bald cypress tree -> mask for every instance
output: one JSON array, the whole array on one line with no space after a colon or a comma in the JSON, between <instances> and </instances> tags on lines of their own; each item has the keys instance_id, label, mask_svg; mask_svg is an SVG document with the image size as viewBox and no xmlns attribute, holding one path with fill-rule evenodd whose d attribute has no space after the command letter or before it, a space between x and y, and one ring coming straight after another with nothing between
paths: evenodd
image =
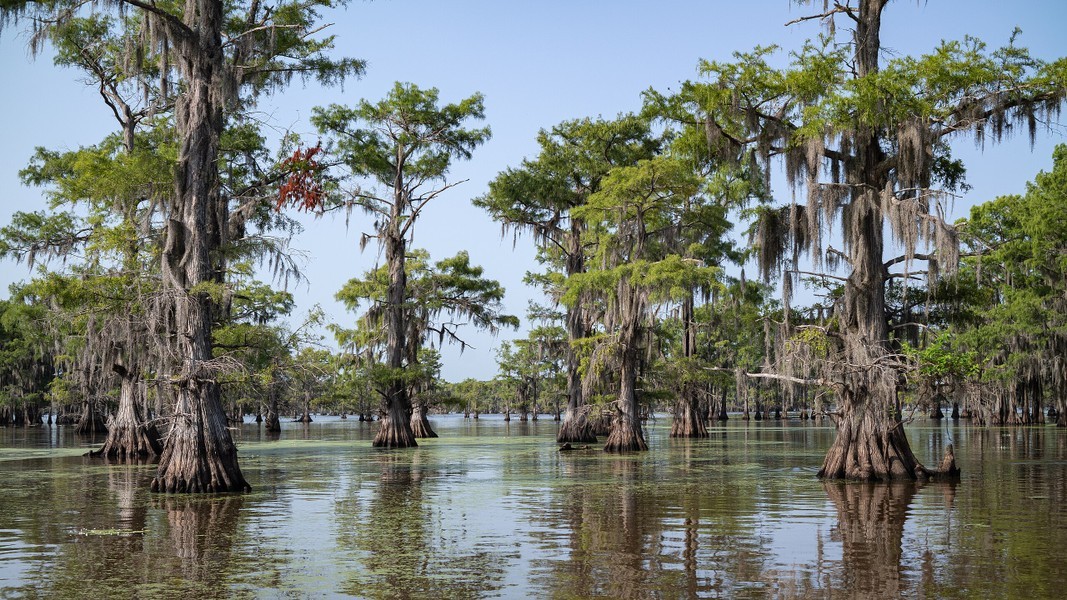
<instances>
[{"instance_id":1,"label":"bald cypress tree","mask_svg":"<svg viewBox=\"0 0 1067 600\"><path fill-rule=\"evenodd\" d=\"M5 0L0 6L0 24L28 22L32 30L31 42L37 51L83 8L95 15L109 15L121 23L128 59L121 64L141 74L152 70L153 80L161 95L173 99L173 115L178 147L172 193L167 199L161 269L163 300L156 314L169 335L168 351L174 358L170 378L175 394L174 416L152 490L164 492L224 492L250 489L237 464L236 449L228 432L217 377L222 365L213 354L212 329L222 311L224 258L229 239L229 205L219 186L219 143L229 114L249 106L257 95L281 88L295 75L327 83L362 71L363 63L355 60L331 61L324 55L333 44L317 38L319 11L327 2L264 4L256 0L226 4L218 0L195 0L177 5L162 5L134 0L115 0L86 6L78 1L36 2L25 0Z\"/></svg>"},{"instance_id":2,"label":"bald cypress tree","mask_svg":"<svg viewBox=\"0 0 1067 600\"><path fill-rule=\"evenodd\" d=\"M567 277L586 272L586 258L592 246L584 219L575 215L575 209L585 205L591 196L599 191L603 179L612 168L619 166L633 166L638 160L652 157L658 146L644 120L631 116L612 121L585 119L565 122L539 133L540 152L536 159L522 161L522 165L499 174L490 184L488 193L474 201L475 205L485 208L495 220L501 222L503 233L530 234L539 250L541 260L553 271ZM567 305L564 319L569 343L566 360L567 406L557 437L557 442L596 442L596 437L583 409L585 402L579 368L580 360L575 345L590 334L593 320L581 301ZM559 285L550 290L558 301L564 291Z\"/></svg>"},{"instance_id":3,"label":"bald cypress tree","mask_svg":"<svg viewBox=\"0 0 1067 600\"><path fill-rule=\"evenodd\" d=\"M815 329L829 345L818 382L834 389L837 435L818 474L822 477L873 480L908 479L957 473L951 463L942 470L925 468L912 452L902 426L898 393L905 367L888 324L885 295L888 281L924 272L931 280L954 269L959 257L956 233L944 220L940 201L963 183L964 166L951 155L950 141L963 138L996 142L1021 127L1035 137L1040 124L1059 113L1067 87L1067 61L1043 62L1014 44L992 51L976 39L943 43L927 55L882 61L882 15L888 0L859 0L825 5L825 11L796 21L821 20L829 34L804 46L784 69L769 65L774 48L758 48L728 63L706 62L700 67L708 80L685 87L703 110L702 128L709 147L726 161L748 161L769 173L773 165L782 165L791 188L806 200L763 212L754 234L764 274L781 277L786 299L786 330L790 327L788 301L804 255L813 262L815 275L840 286L830 318ZM844 248L830 247L830 228L837 226ZM791 383L799 378L780 369L777 376ZM899 256L886 255L895 246L903 250ZM848 274L842 277L833 272L838 267Z\"/></svg>"},{"instance_id":4,"label":"bald cypress tree","mask_svg":"<svg viewBox=\"0 0 1067 600\"><path fill-rule=\"evenodd\" d=\"M385 98L376 103L363 100L355 108L337 105L317 109L312 121L330 140L347 172L342 177L355 182L355 188L335 200L334 206L362 209L375 219L372 232L363 234L361 249L372 239L377 239L384 253L387 276L385 295L380 301L388 374L380 380L385 413L373 443L375 447L404 448L418 446L410 425L412 405L405 376L412 359L410 340L415 316L408 306L408 244L419 216L427 205L460 182L447 182L447 175L453 161L470 158L474 149L490 138L489 127L467 128L467 121L484 119L483 96L475 94L454 104L439 105L439 92L436 88L422 89L414 85L397 82Z\"/></svg>"}]
</instances>

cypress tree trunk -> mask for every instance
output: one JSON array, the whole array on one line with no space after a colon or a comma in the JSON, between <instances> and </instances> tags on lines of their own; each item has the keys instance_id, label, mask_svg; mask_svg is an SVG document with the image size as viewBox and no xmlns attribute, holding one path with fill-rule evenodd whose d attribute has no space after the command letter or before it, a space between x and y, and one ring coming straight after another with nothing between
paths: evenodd
<instances>
[{"instance_id":1,"label":"cypress tree trunk","mask_svg":"<svg viewBox=\"0 0 1067 600\"><path fill-rule=\"evenodd\" d=\"M123 366L117 364L112 367L121 379L121 384L118 409L109 427L108 434L101 450L89 452L90 456L116 460L142 459L157 457L163 452L161 437L154 425L145 422L139 409L139 383Z\"/></svg>"},{"instance_id":2,"label":"cypress tree trunk","mask_svg":"<svg viewBox=\"0 0 1067 600\"><path fill-rule=\"evenodd\" d=\"M275 384L271 384L268 389L268 402L266 414L264 421L264 427L266 432L276 433L281 431L278 401L278 391Z\"/></svg>"},{"instance_id":3,"label":"cypress tree trunk","mask_svg":"<svg viewBox=\"0 0 1067 600\"><path fill-rule=\"evenodd\" d=\"M675 410L675 414L670 433L670 437L708 437L708 432L695 388L691 383L684 383L682 393ZM683 354L686 359L692 358L696 352L696 331L694 319L694 308L693 289L682 303L681 312L681 317L684 329L683 344Z\"/></svg>"},{"instance_id":4,"label":"cypress tree trunk","mask_svg":"<svg viewBox=\"0 0 1067 600\"><path fill-rule=\"evenodd\" d=\"M402 448L418 446L410 424L412 412L407 385L403 379L406 322L405 315L406 273L405 264L406 242L399 230L402 213L402 186L398 175L392 221L385 233L386 258L390 280L386 298L387 360L391 372L385 395L386 403L385 411L379 423L379 429L372 443L373 447Z\"/></svg>"},{"instance_id":5,"label":"cypress tree trunk","mask_svg":"<svg viewBox=\"0 0 1067 600\"><path fill-rule=\"evenodd\" d=\"M310 392L306 391L305 390L304 395L303 412L297 420L298 422L305 423L312 423L312 418L310 414Z\"/></svg>"},{"instance_id":6,"label":"cypress tree trunk","mask_svg":"<svg viewBox=\"0 0 1067 600\"><path fill-rule=\"evenodd\" d=\"M621 382L616 415L614 420L604 448L606 452L646 451L648 447L643 435L636 395L636 355L623 360L620 376Z\"/></svg>"},{"instance_id":7,"label":"cypress tree trunk","mask_svg":"<svg viewBox=\"0 0 1067 600\"><path fill-rule=\"evenodd\" d=\"M705 423L700 413L692 402L683 400L678 404L673 422L671 428L670 437L686 437L695 438L708 437L709 434Z\"/></svg>"},{"instance_id":8,"label":"cypress tree trunk","mask_svg":"<svg viewBox=\"0 0 1067 600\"><path fill-rule=\"evenodd\" d=\"M569 307L566 314L566 324L568 339L566 354L567 382L567 393L568 401L557 436L557 443L595 443L597 439L592 426L588 421L586 411L582 410L583 402L578 357L573 343L585 337L586 333L582 318L581 309L577 307ZM584 272L584 257L580 242L581 238L581 222L572 218L571 231L569 238L570 244L567 261L567 276Z\"/></svg>"},{"instance_id":9,"label":"cypress tree trunk","mask_svg":"<svg viewBox=\"0 0 1067 600\"><path fill-rule=\"evenodd\" d=\"M90 399L87 399L82 402L82 411L75 427L75 433L82 435L90 435L106 433L107 429L104 418L94 401ZM14 411L14 423L21 426L26 420L22 414Z\"/></svg>"},{"instance_id":10,"label":"cypress tree trunk","mask_svg":"<svg viewBox=\"0 0 1067 600\"><path fill-rule=\"evenodd\" d=\"M639 351L637 345L639 337L640 321L643 316L643 303L638 292L624 282L618 285L619 302L625 304L621 313L622 322L619 331L619 343L622 348L620 370L620 389L616 407L616 414L604 448L605 452L646 451L648 447L643 435L636 390L639 358Z\"/></svg>"},{"instance_id":11,"label":"cypress tree trunk","mask_svg":"<svg viewBox=\"0 0 1067 600\"><path fill-rule=\"evenodd\" d=\"M162 266L164 292L173 300L178 355L183 361L174 379L176 402L173 420L156 475L151 484L152 492L229 492L250 490L238 466L236 448L229 433L213 360L212 331L216 307L211 291L220 293L223 278L222 247L228 216L227 204L219 195L217 176L218 145L223 126L223 107L225 83L222 41L222 3L211 0L196 0L185 13L186 30L169 24L169 31L173 34L185 87L176 104L176 122L181 141L176 171L176 188L167 224Z\"/></svg>"},{"instance_id":12,"label":"cypress tree trunk","mask_svg":"<svg viewBox=\"0 0 1067 600\"><path fill-rule=\"evenodd\" d=\"M428 407L422 402L418 400L415 404L412 412L410 425L414 436L421 439L432 438L437 438L438 434L433 430L427 417Z\"/></svg>"},{"instance_id":13,"label":"cypress tree trunk","mask_svg":"<svg viewBox=\"0 0 1067 600\"><path fill-rule=\"evenodd\" d=\"M889 189L888 175L880 167L886 159L878 132L862 124L855 131L855 163L848 168L848 182L854 190L846 227L852 269L837 308L845 367L836 394L837 407L836 436L819 472L819 477L882 481L923 478L939 474L926 469L913 454L901 423L897 403L898 372L891 362L884 292L887 274L883 261L884 214L880 205L879 191ZM880 19L887 0L862 0L854 32L855 62L858 76L863 77L878 72ZM959 474L953 462L947 476Z\"/></svg>"}]
</instances>

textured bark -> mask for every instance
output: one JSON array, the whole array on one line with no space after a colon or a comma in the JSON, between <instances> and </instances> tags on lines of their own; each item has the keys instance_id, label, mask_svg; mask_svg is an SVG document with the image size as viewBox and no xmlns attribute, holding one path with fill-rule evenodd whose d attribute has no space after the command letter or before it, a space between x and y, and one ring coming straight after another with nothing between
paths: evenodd
<instances>
[{"instance_id":1,"label":"textured bark","mask_svg":"<svg viewBox=\"0 0 1067 600\"><path fill-rule=\"evenodd\" d=\"M386 410L379 420L379 428L372 443L373 447L396 448L417 447L416 440L410 426L410 419L409 412L398 402L390 402Z\"/></svg>"},{"instance_id":2,"label":"textured bark","mask_svg":"<svg viewBox=\"0 0 1067 600\"><path fill-rule=\"evenodd\" d=\"M597 439L593 426L589 421L584 410L573 410L568 403L568 407L564 415L557 436L557 443L573 442L578 443L595 443Z\"/></svg>"},{"instance_id":3,"label":"textured bark","mask_svg":"<svg viewBox=\"0 0 1067 600\"><path fill-rule=\"evenodd\" d=\"M694 387L691 383L683 383L682 393L675 409L675 415L669 437L707 437L708 433L704 417L699 405L699 398ZM696 355L696 330L694 314L695 310L694 293L692 289L682 303L680 316L683 324L683 355L687 360Z\"/></svg>"},{"instance_id":4,"label":"textured bark","mask_svg":"<svg viewBox=\"0 0 1067 600\"><path fill-rule=\"evenodd\" d=\"M683 400L678 403L671 429L670 437L680 437L697 438L708 437L709 434L705 423L698 409L692 401Z\"/></svg>"},{"instance_id":5,"label":"textured bark","mask_svg":"<svg viewBox=\"0 0 1067 600\"><path fill-rule=\"evenodd\" d=\"M818 475L822 478L888 482L906 480L947 479L957 478L960 472L955 463L952 445L947 446L941 466L935 470L928 469L921 464L912 453L899 418L891 411L888 415L884 407L870 402L855 402L847 403L847 409L837 417L837 432L835 440L827 454Z\"/></svg>"},{"instance_id":6,"label":"textured bark","mask_svg":"<svg viewBox=\"0 0 1067 600\"><path fill-rule=\"evenodd\" d=\"M648 447L643 435L636 392L637 364L637 353L632 343L628 344L624 341L625 350L620 373L620 389L617 405L617 412L604 448L606 452L647 451Z\"/></svg>"},{"instance_id":7,"label":"textured bark","mask_svg":"<svg viewBox=\"0 0 1067 600\"><path fill-rule=\"evenodd\" d=\"M838 412L836 437L819 472L819 477L883 481L924 478L937 473L925 468L913 454L899 418L897 399L898 373L892 365L885 297L887 270L883 263L885 216L880 205L878 191L889 188L888 174L882 167L886 159L880 132L860 125L854 133L855 161L848 169L848 182L854 186L846 234L849 239L849 260L852 268L836 311L839 317L844 366L836 392ZM880 22L886 0L862 0L854 32L855 61L858 77L878 72Z\"/></svg>"},{"instance_id":8,"label":"textured bark","mask_svg":"<svg viewBox=\"0 0 1067 600\"><path fill-rule=\"evenodd\" d=\"M82 404L82 411L75 427L75 433L82 435L91 435L107 433L107 428L104 416L95 402L90 400L85 400ZM23 414L15 412L14 424L21 425L28 421Z\"/></svg>"},{"instance_id":9,"label":"textured bark","mask_svg":"<svg viewBox=\"0 0 1067 600\"><path fill-rule=\"evenodd\" d=\"M593 428L587 420L586 412L582 408L584 404L579 366L579 358L574 347L576 341L585 337L588 333L582 318L581 308L569 307L566 314L566 326L568 338L566 358L567 405L557 437L557 443L595 443L597 438ZM584 272L584 256L581 244L582 222L577 219L571 219L571 230L567 240L569 244L566 267L568 276Z\"/></svg>"},{"instance_id":10,"label":"textured bark","mask_svg":"<svg viewBox=\"0 0 1067 600\"><path fill-rule=\"evenodd\" d=\"M222 285L223 276L222 252L228 219L228 206L219 193L217 178L220 133L224 130L223 105L226 86L221 32L223 25L222 3L210 0L193 0L185 13L186 30L171 26L184 88L176 103L176 124L181 140L175 176L176 187L166 227L162 266L164 290L174 303L173 313L178 355L183 361L174 379L176 407L152 490L159 492L226 492L250 490L238 466L236 448L228 431L216 375L218 368L213 361L212 330L217 308L208 289Z\"/></svg>"},{"instance_id":11,"label":"textured bark","mask_svg":"<svg viewBox=\"0 0 1067 600\"><path fill-rule=\"evenodd\" d=\"M406 278L405 256L406 252L406 241L401 233L400 228L407 200L403 196L402 180L399 172L394 187L395 195L391 222L384 232L384 243L389 275L385 312L387 338L386 343L387 362L393 374L385 390L386 409L378 431L372 443L373 447L404 448L417 446L410 424L411 406L407 386L402 377L406 352L406 320L405 316Z\"/></svg>"},{"instance_id":12,"label":"textured bark","mask_svg":"<svg viewBox=\"0 0 1067 600\"><path fill-rule=\"evenodd\" d=\"M437 438L438 434L433 430L427 417L428 409L424 403L417 402L414 407L412 412L410 425L414 436L421 439L432 438Z\"/></svg>"},{"instance_id":13,"label":"textured bark","mask_svg":"<svg viewBox=\"0 0 1067 600\"><path fill-rule=\"evenodd\" d=\"M192 386L179 395L179 402L166 441L158 472L151 485L152 492L179 493L209 493L250 491L250 487L244 479L237 462L236 449L228 432L225 414L218 397L218 385L211 385L208 390L199 390Z\"/></svg>"},{"instance_id":14,"label":"textured bark","mask_svg":"<svg viewBox=\"0 0 1067 600\"><path fill-rule=\"evenodd\" d=\"M160 435L153 424L145 422L140 411L139 393L140 388L137 380L123 368L116 365L115 371L121 376L121 385L118 409L112 420L103 446L100 450L89 452L90 456L116 460L131 460L153 458L161 455L163 449Z\"/></svg>"}]
</instances>

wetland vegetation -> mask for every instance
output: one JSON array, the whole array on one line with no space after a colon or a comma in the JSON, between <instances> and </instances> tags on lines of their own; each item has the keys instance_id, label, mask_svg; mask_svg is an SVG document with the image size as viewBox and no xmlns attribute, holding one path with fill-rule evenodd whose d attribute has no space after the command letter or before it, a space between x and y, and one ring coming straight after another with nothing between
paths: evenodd
<instances>
[{"instance_id":1,"label":"wetland vegetation","mask_svg":"<svg viewBox=\"0 0 1067 600\"><path fill-rule=\"evenodd\" d=\"M400 597L423 593L446 597L835 597L1056 598L1059 550L1067 541L1062 523L1067 499L1063 466L1067 460L1067 430L1054 427L984 427L925 421L907 427L916 451L935 453L950 441L958 447L960 482L878 484L833 482L815 477L834 428L795 420L714 422L706 438L671 438L666 414L644 424L649 452L616 455L599 452L558 452L553 441L559 425L550 419L505 422L498 414L467 420L458 415L429 417L440 436L407 450L373 450L374 424L317 415L309 425L285 421L278 437L250 419L235 430L243 474L254 484L252 493L233 495L162 495L149 492L154 465L104 462L82 456L94 444L73 434L73 427L0 428L0 470L4 475L4 510L0 512L0 587L5 595L29 597Z\"/></svg>"},{"instance_id":2,"label":"wetland vegetation","mask_svg":"<svg viewBox=\"0 0 1067 600\"><path fill-rule=\"evenodd\" d=\"M509 596L526 589L553 596L820 595L1044 596L1059 573L1046 552L1066 541L1051 523L1062 517L1067 405L1067 144L1056 147L1052 169L950 224L944 205L968 184L953 143L995 144L1014 133L1054 136L1067 89L1067 59L1041 60L1015 42L996 49L970 37L909 57L885 52L881 22L888 0L805 4L825 31L790 54L768 45L699 63L699 76L669 91L647 90L635 112L545 125L535 153L469 194L509 235L533 239L538 258L526 281L544 293L526 312L525 337L502 343L495 378L447 383L440 377L442 344L466 345L466 331L519 329L502 287L464 252L441 259L416 246L424 208L461 183L449 171L491 138L482 94L444 103L437 89L399 82L380 100L313 108L317 141L268 132L257 111L297 75L331 86L364 73L364 61L333 56L333 38L320 36L326 0L272 3L192 0L184 5L6 1L0 7L4 32L23 25L96 88L116 119L114 134L79 150L38 149L21 176L48 197L48 211L16 212L0 233L0 257L38 268L0 301L0 459L5 510L0 518L0 591L47 597L136 590L135 595L392 595ZM380 262L336 291L351 321L328 324L319 310L297 320L288 282L301 276L287 243L301 227L298 212L348 220L363 233L358 250L377 249Z\"/></svg>"}]
</instances>

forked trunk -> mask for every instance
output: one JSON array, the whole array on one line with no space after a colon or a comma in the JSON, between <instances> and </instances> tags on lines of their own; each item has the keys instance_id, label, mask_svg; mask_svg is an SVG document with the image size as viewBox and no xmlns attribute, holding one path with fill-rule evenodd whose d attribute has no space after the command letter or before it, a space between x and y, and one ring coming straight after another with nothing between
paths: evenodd
<instances>
[{"instance_id":1,"label":"forked trunk","mask_svg":"<svg viewBox=\"0 0 1067 600\"><path fill-rule=\"evenodd\" d=\"M427 417L428 409L424 403L420 402L416 402L412 412L411 420L410 424L414 437L422 439L431 438L437 438L438 434L433 430Z\"/></svg>"},{"instance_id":2,"label":"forked trunk","mask_svg":"<svg viewBox=\"0 0 1067 600\"><path fill-rule=\"evenodd\" d=\"M139 385L136 379L127 372L125 368L115 364L114 370L121 376L121 384L118 408L115 416L111 421L107 437L102 448L97 451L92 451L88 455L113 460L144 459L157 457L162 454L163 449L160 435L154 425L145 421L140 413L138 398Z\"/></svg>"}]
</instances>

